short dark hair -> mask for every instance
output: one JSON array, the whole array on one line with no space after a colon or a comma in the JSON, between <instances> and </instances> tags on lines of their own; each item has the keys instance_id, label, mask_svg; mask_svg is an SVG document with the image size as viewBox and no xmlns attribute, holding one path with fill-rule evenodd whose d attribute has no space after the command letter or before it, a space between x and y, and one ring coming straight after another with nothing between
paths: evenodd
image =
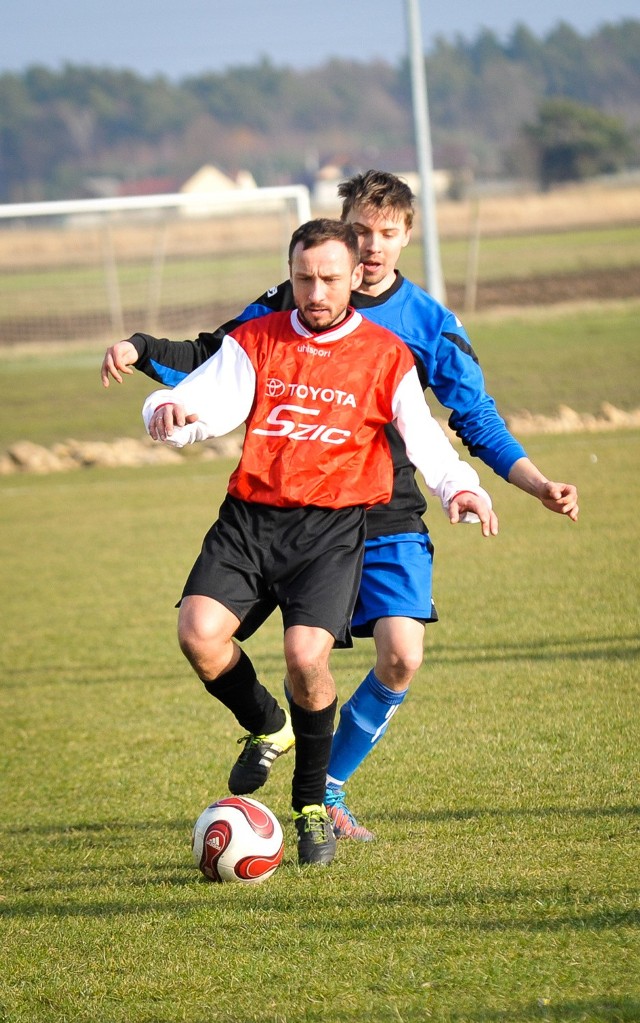
<instances>
[{"instance_id":1,"label":"short dark hair","mask_svg":"<svg viewBox=\"0 0 640 1023\"><path fill-rule=\"evenodd\" d=\"M327 241L335 240L343 243L352 257L354 268L360 261L358 240L355 230L351 225L338 220L319 218L307 222L298 227L293 233L289 247L289 261L290 263L295 247L300 243L304 250L316 247Z\"/></svg>"},{"instance_id":2,"label":"short dark hair","mask_svg":"<svg viewBox=\"0 0 640 1023\"><path fill-rule=\"evenodd\" d=\"M410 229L413 223L415 197L407 183L395 175L388 172L369 170L364 173L356 175L340 183L338 187L338 195L343 201L341 216L345 221L354 206L369 207L379 211L390 211L404 215L406 229Z\"/></svg>"}]
</instances>

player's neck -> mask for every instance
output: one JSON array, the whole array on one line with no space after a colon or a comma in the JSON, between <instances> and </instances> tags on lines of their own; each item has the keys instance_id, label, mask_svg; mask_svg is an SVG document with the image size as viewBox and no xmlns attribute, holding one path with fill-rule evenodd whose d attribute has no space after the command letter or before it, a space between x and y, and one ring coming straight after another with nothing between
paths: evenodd
<instances>
[{"instance_id":1,"label":"player's neck","mask_svg":"<svg viewBox=\"0 0 640 1023\"><path fill-rule=\"evenodd\" d=\"M396 278L396 271L394 267L394 270L379 282L372 284L368 284L363 281L362 285L357 289L358 293L372 297L378 297L390 289L394 285Z\"/></svg>"}]
</instances>

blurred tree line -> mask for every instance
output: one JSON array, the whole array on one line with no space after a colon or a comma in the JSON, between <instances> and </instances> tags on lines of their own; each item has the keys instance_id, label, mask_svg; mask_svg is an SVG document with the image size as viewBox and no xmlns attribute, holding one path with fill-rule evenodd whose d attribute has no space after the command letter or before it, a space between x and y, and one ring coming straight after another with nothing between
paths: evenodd
<instances>
[{"instance_id":1,"label":"blurred tree line","mask_svg":"<svg viewBox=\"0 0 640 1023\"><path fill-rule=\"evenodd\" d=\"M307 72L278 68L266 60L257 65L203 74L173 82L163 77L143 78L134 72L68 65L57 71L38 66L0 76L0 202L86 196L88 180L100 178L129 183L152 177L183 181L204 163L213 163L228 174L248 169L260 185L308 182L323 163L334 163L346 171L373 166L400 172L415 169L409 60L398 64L333 61ZM472 177L535 177L544 185L640 164L640 21L626 20L583 37L562 21L543 39L519 24L505 43L486 29L473 39L437 40L426 61L435 166L450 170L461 188Z\"/></svg>"}]
</instances>

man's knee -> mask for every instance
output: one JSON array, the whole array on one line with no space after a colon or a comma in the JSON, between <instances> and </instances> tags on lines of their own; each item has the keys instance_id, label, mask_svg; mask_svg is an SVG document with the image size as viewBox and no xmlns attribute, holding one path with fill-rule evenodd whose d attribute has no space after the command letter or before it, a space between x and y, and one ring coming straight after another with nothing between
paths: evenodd
<instances>
[{"instance_id":1,"label":"man's knee","mask_svg":"<svg viewBox=\"0 0 640 1023\"><path fill-rule=\"evenodd\" d=\"M381 620L380 627L374 630L377 654L376 674L386 685L407 686L423 663L424 626L415 621L401 618Z\"/></svg>"},{"instance_id":2,"label":"man's knee","mask_svg":"<svg viewBox=\"0 0 640 1023\"><path fill-rule=\"evenodd\" d=\"M220 605L208 598L190 597L184 599L181 605L178 620L178 641L182 651L198 673L205 671L208 678L212 678L228 668L229 653L227 648L237 623L234 617L229 621L229 612L219 610Z\"/></svg>"},{"instance_id":3,"label":"man's knee","mask_svg":"<svg viewBox=\"0 0 640 1023\"><path fill-rule=\"evenodd\" d=\"M406 677L413 677L420 668L423 662L423 651L422 646L416 647L401 647L388 648L384 653L384 660L389 670Z\"/></svg>"},{"instance_id":4,"label":"man's knee","mask_svg":"<svg viewBox=\"0 0 640 1023\"><path fill-rule=\"evenodd\" d=\"M329 656L333 645L333 638L325 630L301 626L295 626L288 629L285 634L285 658L289 677L310 677L328 671Z\"/></svg>"},{"instance_id":5,"label":"man's knee","mask_svg":"<svg viewBox=\"0 0 640 1023\"><path fill-rule=\"evenodd\" d=\"M292 679L307 679L311 680L319 675L322 675L328 671L328 655L318 651L311 651L294 647L287 651L286 662L288 676Z\"/></svg>"},{"instance_id":6,"label":"man's knee","mask_svg":"<svg viewBox=\"0 0 640 1023\"><path fill-rule=\"evenodd\" d=\"M285 634L285 657L288 677L294 702L307 710L317 710L328 706L335 697L335 685L329 667L329 658L333 643L333 637L324 630L297 626L288 628Z\"/></svg>"},{"instance_id":7,"label":"man's knee","mask_svg":"<svg viewBox=\"0 0 640 1023\"><path fill-rule=\"evenodd\" d=\"M210 645L215 642L215 630L206 616L197 614L193 610L185 612L182 605L178 619L178 641L183 652L187 657L190 653L194 653L203 647Z\"/></svg>"}]
</instances>

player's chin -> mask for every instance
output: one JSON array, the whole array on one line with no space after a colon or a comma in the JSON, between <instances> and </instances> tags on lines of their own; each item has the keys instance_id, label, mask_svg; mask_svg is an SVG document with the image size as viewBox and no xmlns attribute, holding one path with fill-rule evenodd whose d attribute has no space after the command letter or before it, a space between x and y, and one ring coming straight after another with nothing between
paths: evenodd
<instances>
[{"instance_id":1,"label":"player's chin","mask_svg":"<svg viewBox=\"0 0 640 1023\"><path fill-rule=\"evenodd\" d=\"M311 329L316 331L324 329L332 325L333 319L332 314L327 310L305 310L303 316L304 321Z\"/></svg>"},{"instance_id":2,"label":"player's chin","mask_svg":"<svg viewBox=\"0 0 640 1023\"><path fill-rule=\"evenodd\" d=\"M386 275L386 268L378 264L363 264L363 283L366 285L374 285L380 283Z\"/></svg>"}]
</instances>

